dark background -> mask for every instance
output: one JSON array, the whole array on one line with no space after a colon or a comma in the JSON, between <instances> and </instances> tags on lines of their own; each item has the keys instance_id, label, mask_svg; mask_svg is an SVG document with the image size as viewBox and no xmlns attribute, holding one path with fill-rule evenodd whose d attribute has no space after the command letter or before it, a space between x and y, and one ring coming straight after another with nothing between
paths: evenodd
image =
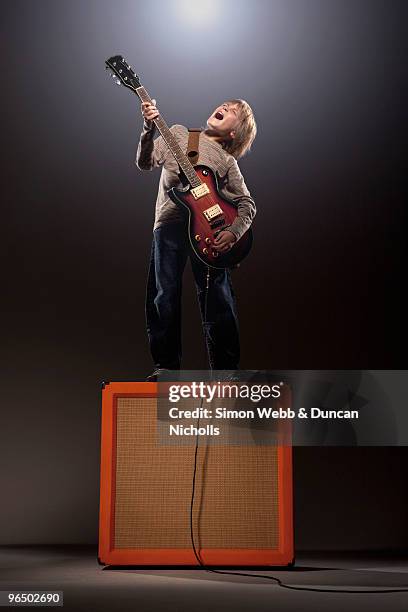
<instances>
[{"instance_id":1,"label":"dark background","mask_svg":"<svg viewBox=\"0 0 408 612\"><path fill-rule=\"evenodd\" d=\"M121 52L137 72L169 124L203 125L214 107L229 97L245 98L254 109L259 131L251 153L239 163L257 207L254 250L241 268L233 273L241 324L242 369L403 369L407 367L403 288L406 268L403 173L406 169L405 110L407 2L394 1L289 0L208 2L191 9L194 3L87 0L17 0L2 3L2 210L2 370L0 543L93 543L97 541L101 380L141 380L152 370L144 323L144 293L159 172L140 173L133 162L142 123L138 98L105 76L104 59ZM407 547L407 448L295 448L296 543L298 549L380 549ZM191 272L187 269L184 296L184 369L207 367Z\"/></svg>"}]
</instances>

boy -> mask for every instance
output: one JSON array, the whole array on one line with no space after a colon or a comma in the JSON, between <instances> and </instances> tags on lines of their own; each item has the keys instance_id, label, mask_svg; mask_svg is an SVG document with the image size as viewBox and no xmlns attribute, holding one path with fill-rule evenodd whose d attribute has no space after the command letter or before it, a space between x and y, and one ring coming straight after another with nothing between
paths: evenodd
<instances>
[{"instance_id":1,"label":"boy","mask_svg":"<svg viewBox=\"0 0 408 612\"><path fill-rule=\"evenodd\" d=\"M153 120L160 115L154 99L151 104L142 102L141 109L144 120L135 162L139 170L151 170L155 167L163 166L157 196L150 265L148 275L145 308L148 338L155 368L147 381L155 381L161 370L166 369L176 370L181 368L181 283L186 261L189 256L195 281L209 360L210 369L229 370L238 370L240 357L239 332L236 303L229 270L210 268L200 261L192 251L189 244L185 212L167 196L167 191L172 187L183 188L179 174L180 168L161 136L153 140L156 127ZM238 215L229 229L219 233L213 247L221 253L228 251L250 226L256 213L255 203L246 186L236 160L249 151L257 130L252 110L248 103L240 99L233 99L217 107L207 121L207 126L200 134L198 164L204 164L216 170L221 194L237 203ZM170 129L183 151L187 151L188 129L181 125L173 125Z\"/></svg>"}]
</instances>

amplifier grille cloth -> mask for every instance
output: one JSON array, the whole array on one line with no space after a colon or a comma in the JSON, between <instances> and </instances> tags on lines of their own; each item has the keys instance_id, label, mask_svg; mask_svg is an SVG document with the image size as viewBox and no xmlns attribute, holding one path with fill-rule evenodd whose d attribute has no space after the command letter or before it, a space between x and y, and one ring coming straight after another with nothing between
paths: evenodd
<instances>
[{"instance_id":1,"label":"amplifier grille cloth","mask_svg":"<svg viewBox=\"0 0 408 612\"><path fill-rule=\"evenodd\" d=\"M117 404L116 479L114 547L119 548L191 548L190 529L190 507L194 461L195 443L183 446L166 446L157 443L156 398L119 398ZM279 534L278 515L277 446L229 446L208 445L201 439L198 454L193 521L196 547L201 548L277 549Z\"/></svg>"}]
</instances>

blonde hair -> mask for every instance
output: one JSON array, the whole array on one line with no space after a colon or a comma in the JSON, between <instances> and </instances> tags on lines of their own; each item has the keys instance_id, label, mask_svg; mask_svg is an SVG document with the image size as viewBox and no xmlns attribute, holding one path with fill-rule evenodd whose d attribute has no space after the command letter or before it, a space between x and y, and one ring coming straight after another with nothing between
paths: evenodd
<instances>
[{"instance_id":1,"label":"blonde hair","mask_svg":"<svg viewBox=\"0 0 408 612\"><path fill-rule=\"evenodd\" d=\"M251 150L251 146L257 134L257 127L252 109L248 103L242 99L232 99L225 101L229 104L235 104L238 108L238 114L240 121L235 131L235 137L230 140L222 142L223 148L230 154L237 159L242 157Z\"/></svg>"}]
</instances>

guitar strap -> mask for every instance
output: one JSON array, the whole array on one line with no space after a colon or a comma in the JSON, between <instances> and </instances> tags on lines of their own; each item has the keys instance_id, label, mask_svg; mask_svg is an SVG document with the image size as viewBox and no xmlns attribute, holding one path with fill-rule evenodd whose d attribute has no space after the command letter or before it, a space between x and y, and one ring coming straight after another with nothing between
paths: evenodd
<instances>
[{"instance_id":1,"label":"guitar strap","mask_svg":"<svg viewBox=\"0 0 408 612\"><path fill-rule=\"evenodd\" d=\"M199 155L199 137L201 132L201 128L189 128L189 134L187 150L187 155L190 161L193 165L197 164Z\"/></svg>"}]
</instances>

